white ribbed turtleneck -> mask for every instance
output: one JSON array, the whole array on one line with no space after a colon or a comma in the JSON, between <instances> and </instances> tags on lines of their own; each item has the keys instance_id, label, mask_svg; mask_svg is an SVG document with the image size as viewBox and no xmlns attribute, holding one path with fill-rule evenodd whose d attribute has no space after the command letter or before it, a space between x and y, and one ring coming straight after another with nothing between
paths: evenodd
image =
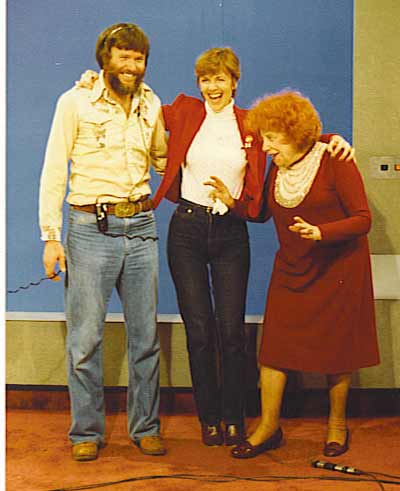
<instances>
[{"instance_id":1,"label":"white ribbed turtleneck","mask_svg":"<svg viewBox=\"0 0 400 491\"><path fill-rule=\"evenodd\" d=\"M234 198L238 198L242 190L246 164L246 157L233 107L235 102L232 100L221 112L214 112L205 101L206 117L188 151L185 165L183 165L182 170L181 197L185 199L206 206L214 206L214 202L208 195L212 188L203 184L213 175L221 179L229 189ZM222 214L228 210L222 207L217 205L216 210Z\"/></svg>"}]
</instances>

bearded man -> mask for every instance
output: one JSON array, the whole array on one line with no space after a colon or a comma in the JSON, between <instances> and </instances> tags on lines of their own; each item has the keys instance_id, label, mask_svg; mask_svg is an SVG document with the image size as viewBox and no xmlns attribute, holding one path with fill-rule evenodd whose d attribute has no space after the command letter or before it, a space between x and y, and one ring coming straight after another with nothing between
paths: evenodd
<instances>
[{"instance_id":1,"label":"bearded man","mask_svg":"<svg viewBox=\"0 0 400 491\"><path fill-rule=\"evenodd\" d=\"M96 58L102 70L99 78L91 89L76 86L59 97L49 137L41 179L39 212L42 239L45 243L43 261L47 276L60 280L55 274L56 263L65 274L65 305L67 325L67 358L68 380L71 404L71 425L69 433L73 458L78 461L95 460L104 441L105 421L102 352L104 323L111 294L115 286L123 307L126 329L129 378L127 400L128 428L130 438L144 454L163 455L166 451L160 435L159 406L159 342L156 325L158 265L157 233L150 197L150 163L160 174L164 170L167 145L164 128L160 116L160 100L143 81L149 54L149 41L144 32L135 24L119 23L106 28L99 36L96 47ZM68 181L69 187L67 199L69 206L69 220L64 249L62 242L62 207Z\"/></svg>"}]
</instances>

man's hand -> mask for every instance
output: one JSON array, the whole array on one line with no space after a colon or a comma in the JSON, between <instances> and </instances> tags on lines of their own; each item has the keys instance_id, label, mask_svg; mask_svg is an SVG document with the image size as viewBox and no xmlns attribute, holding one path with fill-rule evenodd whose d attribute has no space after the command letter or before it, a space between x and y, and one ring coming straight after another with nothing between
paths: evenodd
<instances>
[{"instance_id":1,"label":"man's hand","mask_svg":"<svg viewBox=\"0 0 400 491\"><path fill-rule=\"evenodd\" d=\"M93 89L94 84L99 77L98 73L94 71L90 70L86 70L81 76L79 80L75 82L75 86L81 88Z\"/></svg>"},{"instance_id":2,"label":"man's hand","mask_svg":"<svg viewBox=\"0 0 400 491\"><path fill-rule=\"evenodd\" d=\"M62 272L66 272L66 265L65 254L64 249L61 243L57 241L49 240L51 241L46 241L43 254L43 262L45 270L47 277L55 281L59 281L62 279L56 275L55 267L58 261L59 267Z\"/></svg>"},{"instance_id":3,"label":"man's hand","mask_svg":"<svg viewBox=\"0 0 400 491\"><path fill-rule=\"evenodd\" d=\"M210 176L210 180L203 183L205 185L212 186L213 190L209 194L210 198L215 200L218 199L225 204L228 208L232 208L235 203L233 198L229 190L222 180L215 176Z\"/></svg>"},{"instance_id":4,"label":"man's hand","mask_svg":"<svg viewBox=\"0 0 400 491\"><path fill-rule=\"evenodd\" d=\"M341 151L342 153L338 159L339 160L344 160L349 161L354 160L356 163L355 154L355 149L344 139L339 135L333 135L329 142L327 149L331 156L333 157L337 156Z\"/></svg>"},{"instance_id":5,"label":"man's hand","mask_svg":"<svg viewBox=\"0 0 400 491\"><path fill-rule=\"evenodd\" d=\"M296 216L294 218L294 224L289 226L289 230L300 235L301 238L317 241L321 240L321 233L319 227L309 224L300 217Z\"/></svg>"}]
</instances>

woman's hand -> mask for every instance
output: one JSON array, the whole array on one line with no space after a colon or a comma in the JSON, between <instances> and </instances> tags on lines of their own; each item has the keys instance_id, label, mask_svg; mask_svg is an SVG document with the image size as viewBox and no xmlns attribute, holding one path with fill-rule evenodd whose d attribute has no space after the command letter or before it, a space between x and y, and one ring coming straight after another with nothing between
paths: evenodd
<instances>
[{"instance_id":1,"label":"woman's hand","mask_svg":"<svg viewBox=\"0 0 400 491\"><path fill-rule=\"evenodd\" d=\"M75 86L79 88L93 89L94 84L99 77L98 73L92 70L86 70L81 76L80 80L75 82Z\"/></svg>"},{"instance_id":2,"label":"woman's hand","mask_svg":"<svg viewBox=\"0 0 400 491\"><path fill-rule=\"evenodd\" d=\"M319 227L315 226L304 221L301 217L295 216L294 219L295 224L288 226L289 230L300 235L301 238L317 241L321 240L322 236Z\"/></svg>"},{"instance_id":3,"label":"woman's hand","mask_svg":"<svg viewBox=\"0 0 400 491\"><path fill-rule=\"evenodd\" d=\"M355 149L343 138L339 135L333 135L330 140L328 145L327 150L330 154L333 157L337 156L341 151L342 153L338 159L339 160L344 160L348 161L353 160L356 162L355 155Z\"/></svg>"},{"instance_id":4,"label":"woman's hand","mask_svg":"<svg viewBox=\"0 0 400 491\"><path fill-rule=\"evenodd\" d=\"M222 202L229 208L233 208L234 204L234 200L229 190L222 180L215 176L210 176L210 180L203 183L205 185L212 186L213 190L208 195L214 200L218 199Z\"/></svg>"}]
</instances>

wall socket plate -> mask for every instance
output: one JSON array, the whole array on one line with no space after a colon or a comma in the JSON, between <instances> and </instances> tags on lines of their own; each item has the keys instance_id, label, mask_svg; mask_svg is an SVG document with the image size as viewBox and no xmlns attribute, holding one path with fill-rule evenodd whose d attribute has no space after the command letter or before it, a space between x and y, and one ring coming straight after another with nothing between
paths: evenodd
<instances>
[{"instance_id":1,"label":"wall socket plate","mask_svg":"<svg viewBox=\"0 0 400 491\"><path fill-rule=\"evenodd\" d=\"M400 179L400 156L373 156L369 158L370 176L377 179Z\"/></svg>"}]
</instances>

